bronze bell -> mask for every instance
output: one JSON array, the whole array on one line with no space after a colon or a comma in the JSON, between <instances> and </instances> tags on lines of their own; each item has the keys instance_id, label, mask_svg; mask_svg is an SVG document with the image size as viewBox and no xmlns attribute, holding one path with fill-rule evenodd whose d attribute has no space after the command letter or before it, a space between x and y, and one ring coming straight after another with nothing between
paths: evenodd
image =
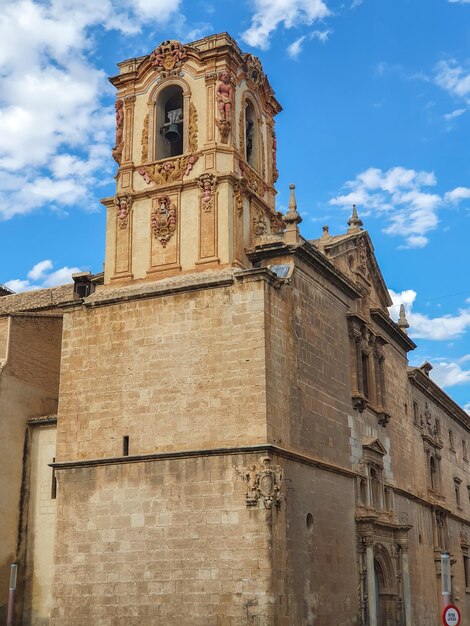
<instances>
[{"instance_id":1,"label":"bronze bell","mask_svg":"<svg viewBox=\"0 0 470 626\"><path fill-rule=\"evenodd\" d=\"M172 143L176 142L181 139L181 135L178 129L178 125L175 123L170 123L165 129L164 131L164 135L165 139Z\"/></svg>"}]
</instances>

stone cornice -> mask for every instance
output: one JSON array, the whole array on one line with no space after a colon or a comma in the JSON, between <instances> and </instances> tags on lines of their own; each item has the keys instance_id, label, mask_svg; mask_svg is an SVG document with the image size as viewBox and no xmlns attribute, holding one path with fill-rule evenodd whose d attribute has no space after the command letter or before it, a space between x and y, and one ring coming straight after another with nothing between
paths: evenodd
<instances>
[{"instance_id":1,"label":"stone cornice","mask_svg":"<svg viewBox=\"0 0 470 626\"><path fill-rule=\"evenodd\" d=\"M470 416L456 403L428 376L418 368L410 368L408 371L408 377L412 385L418 389L443 410L452 419L457 422L468 431L470 431Z\"/></svg>"},{"instance_id":2,"label":"stone cornice","mask_svg":"<svg viewBox=\"0 0 470 626\"><path fill-rule=\"evenodd\" d=\"M416 344L399 328L397 324L380 309L371 309L370 313L373 321L392 339L402 348L407 352L416 348Z\"/></svg>"}]
</instances>

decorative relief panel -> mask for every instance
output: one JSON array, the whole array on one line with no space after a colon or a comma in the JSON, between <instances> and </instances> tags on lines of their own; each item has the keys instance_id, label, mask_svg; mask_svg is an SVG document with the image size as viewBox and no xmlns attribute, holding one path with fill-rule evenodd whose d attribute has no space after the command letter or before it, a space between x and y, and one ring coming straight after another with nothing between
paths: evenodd
<instances>
[{"instance_id":1,"label":"decorative relief panel","mask_svg":"<svg viewBox=\"0 0 470 626\"><path fill-rule=\"evenodd\" d=\"M239 162L241 172L246 179L247 184L247 188L252 192L262 198L264 197L267 191L267 187L266 185L259 175L256 174L247 164L242 161Z\"/></svg>"},{"instance_id":2,"label":"decorative relief panel","mask_svg":"<svg viewBox=\"0 0 470 626\"><path fill-rule=\"evenodd\" d=\"M138 170L146 183L149 185L152 181L158 185L179 181L185 176L189 175L194 165L198 159L198 155L189 155L171 159L151 165L145 165Z\"/></svg>"},{"instance_id":3,"label":"decorative relief panel","mask_svg":"<svg viewBox=\"0 0 470 626\"><path fill-rule=\"evenodd\" d=\"M197 183L202 192L201 197L201 207L203 211L207 212L211 212L213 208L213 202L214 194L216 187L217 183L217 179L215 175L210 173L204 173L197 179Z\"/></svg>"},{"instance_id":4,"label":"decorative relief panel","mask_svg":"<svg viewBox=\"0 0 470 626\"><path fill-rule=\"evenodd\" d=\"M124 125L124 101L121 99L117 99L115 104L116 118L116 129L115 144L112 150L112 155L115 161L120 165L122 159L123 147L124 143L123 139Z\"/></svg>"},{"instance_id":5,"label":"decorative relief panel","mask_svg":"<svg viewBox=\"0 0 470 626\"><path fill-rule=\"evenodd\" d=\"M132 204L133 200L131 196L116 196L114 199L114 203L117 208L117 218L118 224L120 229L125 229L128 225L128 218L129 214Z\"/></svg>"},{"instance_id":6,"label":"decorative relief panel","mask_svg":"<svg viewBox=\"0 0 470 626\"><path fill-rule=\"evenodd\" d=\"M243 57L246 80L247 84L250 89L255 90L264 82L265 76L262 68L261 61L256 56L249 54L244 54Z\"/></svg>"},{"instance_id":7,"label":"decorative relief panel","mask_svg":"<svg viewBox=\"0 0 470 626\"><path fill-rule=\"evenodd\" d=\"M177 213L175 204L171 202L169 196L161 196L156 199L156 205L152 211L151 220L152 229L154 236L161 244L165 248L172 237L176 229Z\"/></svg>"},{"instance_id":8,"label":"decorative relief panel","mask_svg":"<svg viewBox=\"0 0 470 626\"><path fill-rule=\"evenodd\" d=\"M149 114L147 114L144 119L141 138L141 164L147 163L148 159L149 143Z\"/></svg>"},{"instance_id":9,"label":"decorative relief panel","mask_svg":"<svg viewBox=\"0 0 470 626\"><path fill-rule=\"evenodd\" d=\"M150 55L150 60L153 67L165 77L178 74L180 68L187 57L186 49L181 43L175 40L166 40L159 45Z\"/></svg>"},{"instance_id":10,"label":"decorative relief panel","mask_svg":"<svg viewBox=\"0 0 470 626\"><path fill-rule=\"evenodd\" d=\"M244 482L246 486L246 503L247 507L257 507L259 502L263 502L265 509L280 508L283 497L281 493L282 476L283 475L281 466L272 464L272 459L267 456L260 457L258 465L253 464L246 467L239 466L235 468L237 472Z\"/></svg>"},{"instance_id":11,"label":"decorative relief panel","mask_svg":"<svg viewBox=\"0 0 470 626\"><path fill-rule=\"evenodd\" d=\"M191 102L189 105L189 135L188 148L191 153L197 152L198 148L198 116L197 111L195 105Z\"/></svg>"}]
</instances>

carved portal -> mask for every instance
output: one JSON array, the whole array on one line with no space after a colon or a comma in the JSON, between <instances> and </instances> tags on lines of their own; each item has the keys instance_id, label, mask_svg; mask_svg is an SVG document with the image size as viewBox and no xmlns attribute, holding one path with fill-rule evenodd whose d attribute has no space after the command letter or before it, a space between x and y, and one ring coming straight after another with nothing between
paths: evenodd
<instances>
[{"instance_id":1,"label":"carved portal","mask_svg":"<svg viewBox=\"0 0 470 626\"><path fill-rule=\"evenodd\" d=\"M172 237L176 229L176 223L177 217L175 204L171 202L169 196L161 196L157 198L156 206L152 213L151 220L152 228L155 238L159 240L162 246L165 248Z\"/></svg>"},{"instance_id":2,"label":"carved portal","mask_svg":"<svg viewBox=\"0 0 470 626\"><path fill-rule=\"evenodd\" d=\"M176 75L187 56L185 47L179 42L175 40L168 40L161 43L150 55L150 59L152 66L164 76Z\"/></svg>"},{"instance_id":3,"label":"carved portal","mask_svg":"<svg viewBox=\"0 0 470 626\"><path fill-rule=\"evenodd\" d=\"M282 475L282 468L278 465L273 465L270 456L260 457L258 465L253 464L246 467L239 466L235 468L239 475L245 483L246 487L246 503L247 507L257 507L260 500L266 509L280 508L283 497L281 493Z\"/></svg>"}]
</instances>

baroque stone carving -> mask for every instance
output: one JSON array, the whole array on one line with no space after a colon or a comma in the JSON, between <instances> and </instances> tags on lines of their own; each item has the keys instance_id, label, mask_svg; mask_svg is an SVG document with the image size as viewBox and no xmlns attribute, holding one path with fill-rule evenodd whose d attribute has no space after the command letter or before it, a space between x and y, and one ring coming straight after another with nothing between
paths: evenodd
<instances>
[{"instance_id":1,"label":"baroque stone carving","mask_svg":"<svg viewBox=\"0 0 470 626\"><path fill-rule=\"evenodd\" d=\"M263 180L246 164L242 161L240 161L240 169L247 182L247 188L254 193L260 197L264 197L267 190L267 187Z\"/></svg>"},{"instance_id":2,"label":"baroque stone carving","mask_svg":"<svg viewBox=\"0 0 470 626\"><path fill-rule=\"evenodd\" d=\"M261 155L261 176L263 180L266 180L266 165L265 146L264 137L262 133L260 133L261 147L260 145Z\"/></svg>"},{"instance_id":3,"label":"baroque stone carving","mask_svg":"<svg viewBox=\"0 0 470 626\"><path fill-rule=\"evenodd\" d=\"M271 141L272 148L272 182L275 183L279 177L279 173L277 167L277 140L275 131L271 128L272 138L272 143Z\"/></svg>"},{"instance_id":4,"label":"baroque stone carving","mask_svg":"<svg viewBox=\"0 0 470 626\"><path fill-rule=\"evenodd\" d=\"M239 120L239 147L242 158L245 158L245 115L243 110L240 111Z\"/></svg>"},{"instance_id":5,"label":"baroque stone carving","mask_svg":"<svg viewBox=\"0 0 470 626\"><path fill-rule=\"evenodd\" d=\"M176 208L175 204L171 202L169 197L165 195L157 198L157 205L152 212L151 221L152 228L154 235L160 242L164 249L176 230Z\"/></svg>"},{"instance_id":6,"label":"baroque stone carving","mask_svg":"<svg viewBox=\"0 0 470 626\"><path fill-rule=\"evenodd\" d=\"M115 104L116 118L116 131L115 144L112 150L112 155L115 161L120 165L122 157L123 147L123 135L124 113L124 101L121 99L117 99Z\"/></svg>"},{"instance_id":7,"label":"baroque stone carving","mask_svg":"<svg viewBox=\"0 0 470 626\"><path fill-rule=\"evenodd\" d=\"M216 119L216 123L219 129L222 143L227 143L231 128L231 114L233 99L233 88L230 81L230 73L224 69L219 76L220 81L216 89L216 97L220 119Z\"/></svg>"},{"instance_id":8,"label":"baroque stone carving","mask_svg":"<svg viewBox=\"0 0 470 626\"><path fill-rule=\"evenodd\" d=\"M203 211L208 212L212 211L213 207L213 198L214 194L217 184L217 179L215 175L210 173L204 173L197 179L197 183L202 192L201 197L201 204Z\"/></svg>"},{"instance_id":9,"label":"baroque stone carving","mask_svg":"<svg viewBox=\"0 0 470 626\"><path fill-rule=\"evenodd\" d=\"M182 180L183 176L187 176L191 171L198 159L198 155L190 155L172 159L153 165L146 165L138 170L143 177L146 183L150 184L152 181L158 185L169 183Z\"/></svg>"},{"instance_id":10,"label":"baroque stone carving","mask_svg":"<svg viewBox=\"0 0 470 626\"><path fill-rule=\"evenodd\" d=\"M148 160L149 135L149 114L147 114L144 119L141 140L142 151L141 152L141 162L145 164Z\"/></svg>"},{"instance_id":11,"label":"baroque stone carving","mask_svg":"<svg viewBox=\"0 0 470 626\"><path fill-rule=\"evenodd\" d=\"M251 54L245 54L243 56L245 71L246 80L247 84L250 89L257 89L264 80L265 76L262 68L261 61L255 56Z\"/></svg>"},{"instance_id":12,"label":"baroque stone carving","mask_svg":"<svg viewBox=\"0 0 470 626\"><path fill-rule=\"evenodd\" d=\"M272 465L272 459L267 456L259 458L259 465L252 464L245 467L239 466L235 468L239 475L245 483L246 487L246 503L247 507L256 507L259 501L262 501L266 509L279 508L284 497L281 495L282 469L279 465Z\"/></svg>"},{"instance_id":13,"label":"baroque stone carving","mask_svg":"<svg viewBox=\"0 0 470 626\"><path fill-rule=\"evenodd\" d=\"M286 223L285 223L283 214L279 210L271 215L271 226L272 232L277 233L283 231L286 227Z\"/></svg>"},{"instance_id":14,"label":"baroque stone carving","mask_svg":"<svg viewBox=\"0 0 470 626\"><path fill-rule=\"evenodd\" d=\"M188 147L190 152L196 152L198 148L198 116L197 111L195 105L191 102L189 105L189 136Z\"/></svg>"},{"instance_id":15,"label":"baroque stone carving","mask_svg":"<svg viewBox=\"0 0 470 626\"><path fill-rule=\"evenodd\" d=\"M239 215L243 212L243 201L245 197L246 193L247 186L245 178L241 178L234 186L234 204L237 211Z\"/></svg>"},{"instance_id":16,"label":"baroque stone carving","mask_svg":"<svg viewBox=\"0 0 470 626\"><path fill-rule=\"evenodd\" d=\"M256 237L261 237L270 233L270 223L267 218L263 210L258 208L256 214L253 218L253 232Z\"/></svg>"},{"instance_id":17,"label":"baroque stone carving","mask_svg":"<svg viewBox=\"0 0 470 626\"><path fill-rule=\"evenodd\" d=\"M117 208L117 218L120 230L127 228L128 222L128 218L131 207L134 199L130 196L116 196L114 199L114 203Z\"/></svg>"},{"instance_id":18,"label":"baroque stone carving","mask_svg":"<svg viewBox=\"0 0 470 626\"><path fill-rule=\"evenodd\" d=\"M176 75L187 56L185 47L179 42L175 40L166 40L159 45L150 55L150 59L152 66L162 73L163 76Z\"/></svg>"}]
</instances>

